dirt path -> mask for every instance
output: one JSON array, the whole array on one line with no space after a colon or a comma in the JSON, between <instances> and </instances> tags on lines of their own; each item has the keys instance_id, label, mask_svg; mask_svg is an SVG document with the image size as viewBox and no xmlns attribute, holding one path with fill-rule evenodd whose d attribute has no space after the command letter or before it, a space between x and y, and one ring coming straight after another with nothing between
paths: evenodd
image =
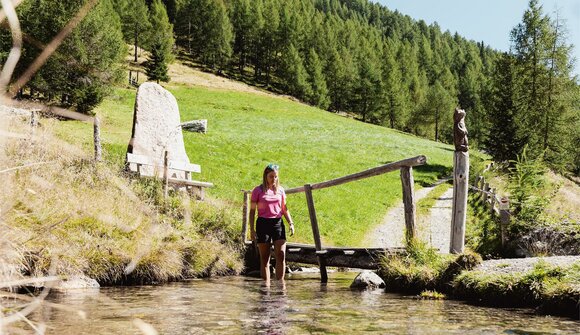
<instances>
[{"instance_id":1,"label":"dirt path","mask_svg":"<svg viewBox=\"0 0 580 335\"><path fill-rule=\"evenodd\" d=\"M451 187L442 195L437 199L431 210L431 212L428 229L424 231L420 231L420 236L423 241L428 241L430 246L438 249L442 253L449 253L451 228L452 210L453 188ZM425 233L429 236L425 236L421 233Z\"/></svg>"},{"instance_id":2,"label":"dirt path","mask_svg":"<svg viewBox=\"0 0 580 335\"><path fill-rule=\"evenodd\" d=\"M430 218L427 226L419 227L419 235L421 240L429 242L434 248L439 248L441 252L448 252L450 235L451 213L451 207L453 190L451 187L437 200L432 209ZM384 216L382 223L369 234L367 239L369 247L382 247L387 248L400 247L404 247L404 232L405 228L403 203L401 202ZM444 179L431 186L415 191L416 202L425 197L439 184L448 180Z\"/></svg>"}]
</instances>

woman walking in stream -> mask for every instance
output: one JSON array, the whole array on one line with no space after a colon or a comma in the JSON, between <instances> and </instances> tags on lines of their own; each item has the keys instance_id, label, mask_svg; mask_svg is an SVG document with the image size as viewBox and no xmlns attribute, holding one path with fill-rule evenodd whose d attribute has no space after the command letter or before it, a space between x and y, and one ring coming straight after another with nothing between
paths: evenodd
<instances>
[{"instance_id":1,"label":"woman walking in stream","mask_svg":"<svg viewBox=\"0 0 580 335\"><path fill-rule=\"evenodd\" d=\"M279 184L278 165L270 164L264 170L262 184L255 187L252 192L251 196L250 219L250 231L252 240L257 242L260 256L260 269L262 279L269 283L270 277L270 253L271 245L274 244L274 249L276 261L276 278L279 280L284 280L285 271L286 235L284 222L282 216L288 221L291 237L294 233L294 225L289 211L286 206L286 196L284 190ZM258 217L255 221L255 214L257 208Z\"/></svg>"}]
</instances>

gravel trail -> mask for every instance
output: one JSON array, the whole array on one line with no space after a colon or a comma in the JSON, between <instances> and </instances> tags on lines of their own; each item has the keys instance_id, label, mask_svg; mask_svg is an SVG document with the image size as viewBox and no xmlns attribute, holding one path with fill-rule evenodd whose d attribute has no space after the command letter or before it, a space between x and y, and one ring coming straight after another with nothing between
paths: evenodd
<instances>
[{"instance_id":1,"label":"gravel trail","mask_svg":"<svg viewBox=\"0 0 580 335\"><path fill-rule=\"evenodd\" d=\"M428 241L434 248L439 248L441 252L448 252L449 245L451 218L451 208L453 189L449 188L436 202L432 209L428 227L419 227L419 236L424 241ZM404 232L405 228L404 213L404 208L402 200L398 205L390 210L384 217L381 224L372 231L367 237L368 247L385 248L389 248L404 247ZM435 187L449 179L443 179L432 185L415 191L416 204L421 199L428 195Z\"/></svg>"},{"instance_id":2,"label":"gravel trail","mask_svg":"<svg viewBox=\"0 0 580 335\"><path fill-rule=\"evenodd\" d=\"M543 261L551 265L563 267L567 267L577 262L580 262L580 256L552 256L550 257L540 257L518 258L507 259L489 260L484 261L477 267L474 270L492 274L509 274L517 272L526 272L531 271L538 262Z\"/></svg>"}]
</instances>

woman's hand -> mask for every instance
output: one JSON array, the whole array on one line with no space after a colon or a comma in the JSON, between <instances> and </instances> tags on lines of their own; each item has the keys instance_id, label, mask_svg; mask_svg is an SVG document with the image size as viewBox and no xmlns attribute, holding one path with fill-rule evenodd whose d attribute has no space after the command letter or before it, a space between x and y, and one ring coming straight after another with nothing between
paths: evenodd
<instances>
[{"instance_id":1,"label":"woman's hand","mask_svg":"<svg viewBox=\"0 0 580 335\"><path fill-rule=\"evenodd\" d=\"M251 241L255 241L257 238L257 236L255 230L251 230L250 233L250 237Z\"/></svg>"},{"instance_id":2,"label":"woman's hand","mask_svg":"<svg viewBox=\"0 0 580 335\"><path fill-rule=\"evenodd\" d=\"M293 236L295 231L294 225L291 221L289 224L290 232L290 236Z\"/></svg>"}]
</instances>

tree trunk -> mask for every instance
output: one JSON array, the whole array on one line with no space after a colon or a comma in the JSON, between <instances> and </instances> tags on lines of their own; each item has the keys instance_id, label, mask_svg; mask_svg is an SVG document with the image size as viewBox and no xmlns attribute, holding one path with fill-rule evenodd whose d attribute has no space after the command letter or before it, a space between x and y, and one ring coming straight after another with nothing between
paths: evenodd
<instances>
[{"instance_id":1,"label":"tree trunk","mask_svg":"<svg viewBox=\"0 0 580 335\"><path fill-rule=\"evenodd\" d=\"M138 55L137 51L138 47L138 30L136 26L134 34L134 62L137 63L138 61Z\"/></svg>"}]
</instances>

